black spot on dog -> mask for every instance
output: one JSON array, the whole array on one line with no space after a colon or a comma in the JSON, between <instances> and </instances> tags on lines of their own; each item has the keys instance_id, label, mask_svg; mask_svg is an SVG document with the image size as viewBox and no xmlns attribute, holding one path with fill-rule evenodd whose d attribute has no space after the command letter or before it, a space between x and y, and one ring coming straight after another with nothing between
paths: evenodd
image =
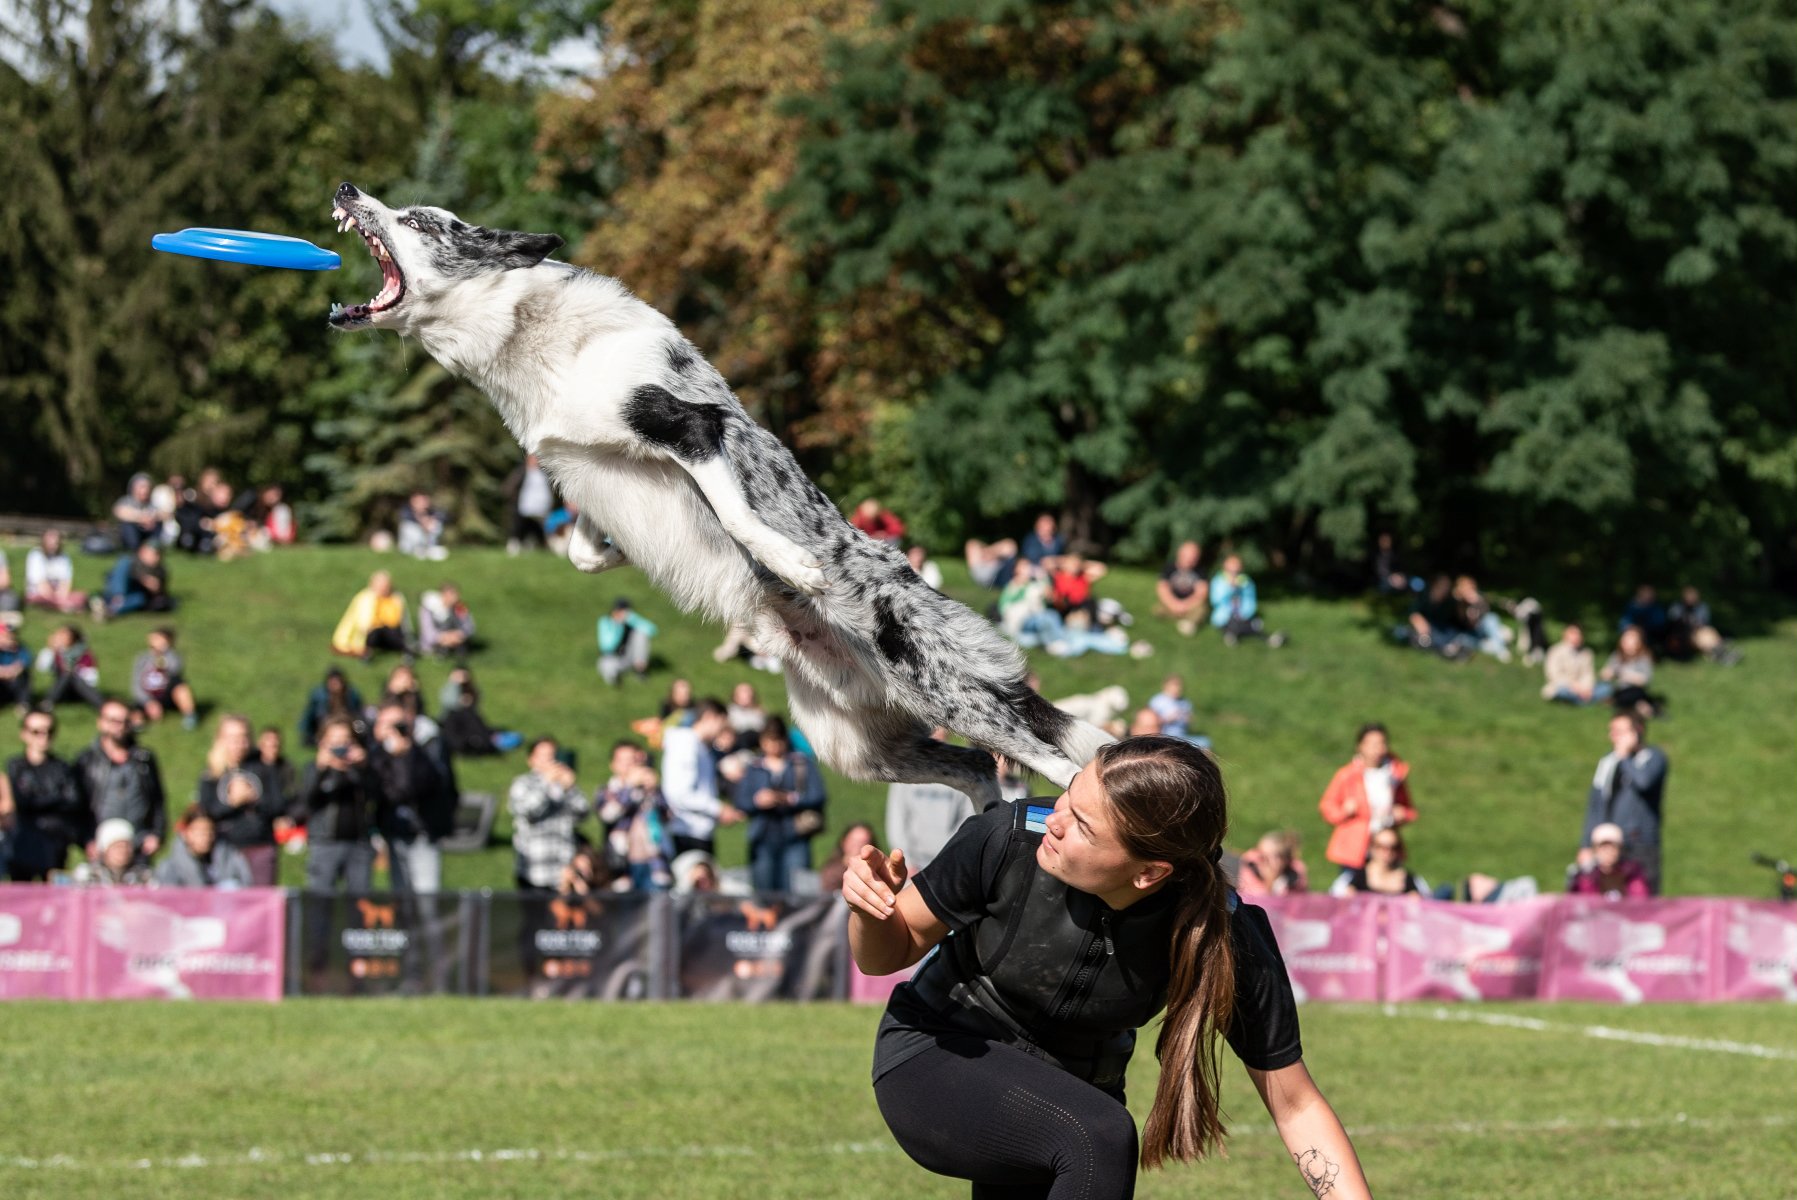
<instances>
[{"instance_id":1,"label":"black spot on dog","mask_svg":"<svg viewBox=\"0 0 1797 1200\"><path fill-rule=\"evenodd\" d=\"M888 598L881 596L874 600L875 624L875 643L881 654L890 662L897 664L902 663L915 669L922 663L922 657L910 633L896 616Z\"/></svg>"},{"instance_id":2,"label":"black spot on dog","mask_svg":"<svg viewBox=\"0 0 1797 1200\"><path fill-rule=\"evenodd\" d=\"M725 420L724 413L715 407L684 402L665 389L654 385L643 385L633 391L623 410L626 423L639 436L651 443L668 449L684 462L705 462L721 453Z\"/></svg>"},{"instance_id":3,"label":"black spot on dog","mask_svg":"<svg viewBox=\"0 0 1797 1200\"><path fill-rule=\"evenodd\" d=\"M1057 707L1018 680L1007 691L998 693L1024 720L1033 735L1048 745L1058 746L1075 719Z\"/></svg>"},{"instance_id":4,"label":"black spot on dog","mask_svg":"<svg viewBox=\"0 0 1797 1200\"><path fill-rule=\"evenodd\" d=\"M676 374L682 374L692 368L695 362L695 357L688 346L683 342L676 341L668 343L667 350L667 358L670 369Z\"/></svg>"}]
</instances>

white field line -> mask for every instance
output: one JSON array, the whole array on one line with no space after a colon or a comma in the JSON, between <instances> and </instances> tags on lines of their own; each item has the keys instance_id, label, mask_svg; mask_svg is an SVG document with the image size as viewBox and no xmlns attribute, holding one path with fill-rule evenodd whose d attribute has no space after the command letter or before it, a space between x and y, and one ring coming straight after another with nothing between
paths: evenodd
<instances>
[{"instance_id":1,"label":"white field line","mask_svg":"<svg viewBox=\"0 0 1797 1200\"><path fill-rule=\"evenodd\" d=\"M1501 1013L1481 1012L1475 1009L1417 1008L1385 1004L1378 1010L1385 1016L1473 1023L1538 1032L1574 1033L1588 1038L1662 1047L1731 1054L1779 1061L1797 1061L1797 1050L1752 1043L1619 1029L1602 1025L1575 1025Z\"/></svg>"},{"instance_id":2,"label":"white field line","mask_svg":"<svg viewBox=\"0 0 1797 1200\"><path fill-rule=\"evenodd\" d=\"M56 1155L39 1158L0 1154L0 1170L28 1171L193 1170L261 1166L320 1168L395 1165L435 1166L559 1162L602 1164L630 1160L755 1158L759 1157L884 1155L898 1152L892 1142L836 1142L811 1145L762 1146L698 1145L587 1150L520 1148L473 1149L458 1151L376 1151L304 1153L260 1149L207 1155L193 1152L174 1157L95 1160ZM1350 1127L1353 1138L1437 1136L1550 1135L1584 1132L1678 1129L1701 1131L1725 1129L1775 1129L1797 1125L1797 1116L1776 1114L1742 1117L1703 1117L1678 1113L1655 1117L1559 1118L1531 1121L1457 1121L1410 1124L1369 1124ZM1277 1134L1272 1124L1239 1123L1230 1131L1236 1136L1271 1137Z\"/></svg>"}]
</instances>

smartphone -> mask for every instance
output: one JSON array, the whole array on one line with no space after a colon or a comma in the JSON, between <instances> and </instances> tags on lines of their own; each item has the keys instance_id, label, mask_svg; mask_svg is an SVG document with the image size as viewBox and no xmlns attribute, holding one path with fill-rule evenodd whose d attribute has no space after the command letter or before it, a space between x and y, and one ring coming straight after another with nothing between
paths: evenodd
<instances>
[{"instance_id":1,"label":"smartphone","mask_svg":"<svg viewBox=\"0 0 1797 1200\"><path fill-rule=\"evenodd\" d=\"M577 770L577 754L574 749L567 747L558 747L554 756L555 760L571 770Z\"/></svg>"}]
</instances>

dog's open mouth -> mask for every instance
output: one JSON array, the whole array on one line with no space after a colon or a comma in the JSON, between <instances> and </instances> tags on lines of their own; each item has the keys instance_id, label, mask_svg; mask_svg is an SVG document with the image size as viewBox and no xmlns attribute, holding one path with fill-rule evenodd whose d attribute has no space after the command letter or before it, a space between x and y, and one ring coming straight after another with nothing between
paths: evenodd
<instances>
[{"instance_id":1,"label":"dog's open mouth","mask_svg":"<svg viewBox=\"0 0 1797 1200\"><path fill-rule=\"evenodd\" d=\"M378 294L366 303L347 306L333 304L329 319L333 324L344 325L371 321L378 314L391 309L401 301L405 294L404 277L392 255L379 236L361 227L356 217L341 206L333 207L332 216L339 224L339 233L353 228L361 235L370 253L380 266L382 273L382 287Z\"/></svg>"}]
</instances>

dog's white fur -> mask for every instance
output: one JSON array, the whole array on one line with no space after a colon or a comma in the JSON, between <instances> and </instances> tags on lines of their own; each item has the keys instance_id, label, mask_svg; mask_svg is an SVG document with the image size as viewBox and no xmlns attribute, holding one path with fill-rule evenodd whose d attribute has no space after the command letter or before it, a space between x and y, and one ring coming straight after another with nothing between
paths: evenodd
<instances>
[{"instance_id":1,"label":"dog's white fur","mask_svg":"<svg viewBox=\"0 0 1797 1200\"><path fill-rule=\"evenodd\" d=\"M410 333L446 368L482 387L522 446L532 451L581 516L568 553L576 568L595 573L634 563L681 608L749 629L759 645L785 662L792 713L824 760L852 777L950 784L985 804L999 799L990 755L930 740L930 727L941 724L1046 776L1062 788L1109 736L1059 712L1026 687L1021 653L975 613L917 581L897 551L855 532L802 474L784 446L748 418L724 382L668 321L613 279L543 258L543 249L465 224L439 209L393 210L345 185L337 202L398 266L405 282L403 299L389 308L333 323ZM483 268L482 255L540 260L531 265ZM686 452L715 429L720 452Z\"/></svg>"}]
</instances>

